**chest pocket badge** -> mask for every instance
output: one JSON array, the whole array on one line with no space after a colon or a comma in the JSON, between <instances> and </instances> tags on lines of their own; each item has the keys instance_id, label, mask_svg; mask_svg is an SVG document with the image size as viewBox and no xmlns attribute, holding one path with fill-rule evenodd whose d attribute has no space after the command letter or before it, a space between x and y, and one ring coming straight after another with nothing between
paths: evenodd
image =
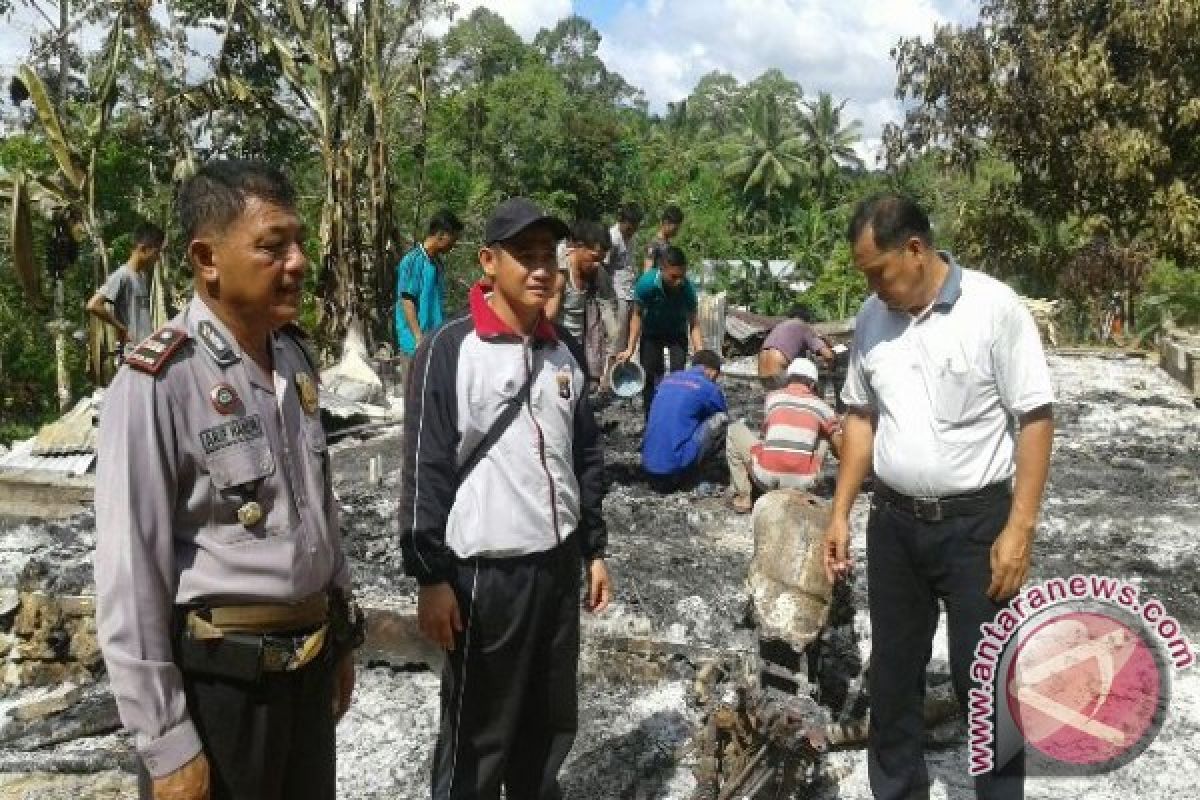
<instances>
[{"instance_id":1,"label":"chest pocket badge","mask_svg":"<svg viewBox=\"0 0 1200 800\"><path fill-rule=\"evenodd\" d=\"M267 515L261 497L264 481L275 473L275 461L259 416L236 418L200 433L205 452L205 465L213 488L214 518L220 530L219 535L228 542L239 541L246 531L260 525Z\"/></svg>"},{"instance_id":2,"label":"chest pocket badge","mask_svg":"<svg viewBox=\"0 0 1200 800\"><path fill-rule=\"evenodd\" d=\"M572 377L569 369L562 369L556 375L559 397L563 399L570 399L572 395Z\"/></svg>"}]
</instances>

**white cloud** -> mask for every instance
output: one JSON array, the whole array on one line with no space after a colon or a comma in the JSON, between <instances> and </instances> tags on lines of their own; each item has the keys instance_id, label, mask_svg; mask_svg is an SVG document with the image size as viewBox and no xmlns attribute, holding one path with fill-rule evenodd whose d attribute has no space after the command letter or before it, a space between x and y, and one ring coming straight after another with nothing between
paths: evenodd
<instances>
[{"instance_id":1,"label":"white cloud","mask_svg":"<svg viewBox=\"0 0 1200 800\"><path fill-rule=\"evenodd\" d=\"M667 103L686 97L700 77L713 69L728 72L745 82L774 67L800 83L809 97L823 90L848 101L846 114L863 122L864 147L859 148L871 166L884 123L901 119L901 106L894 98L895 70L889 52L901 37L929 36L937 24L971 21L979 12L975 0L894 0L886 5L870 0L649 0L641 7L626 5L605 28L600 53L608 65L644 91L652 110L661 111Z\"/></svg>"},{"instance_id":2,"label":"white cloud","mask_svg":"<svg viewBox=\"0 0 1200 800\"><path fill-rule=\"evenodd\" d=\"M455 14L454 21L462 20L478 7L485 7L502 17L519 34L526 40L531 40L540 29L552 27L558 20L572 13L572 0L457 0L456 4L458 8ZM454 23L444 18L427 23L426 30L430 35L440 35Z\"/></svg>"}]
</instances>

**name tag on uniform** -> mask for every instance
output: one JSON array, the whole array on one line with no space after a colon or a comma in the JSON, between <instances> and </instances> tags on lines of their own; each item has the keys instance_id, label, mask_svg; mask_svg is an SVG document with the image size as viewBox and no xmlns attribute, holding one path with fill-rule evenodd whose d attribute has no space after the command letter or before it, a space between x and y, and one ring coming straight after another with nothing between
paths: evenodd
<instances>
[{"instance_id":1,"label":"name tag on uniform","mask_svg":"<svg viewBox=\"0 0 1200 800\"><path fill-rule=\"evenodd\" d=\"M211 454L232 445L243 443L263 438L264 434L260 415L253 415L232 420L218 426L200 431L200 440L206 454Z\"/></svg>"}]
</instances>

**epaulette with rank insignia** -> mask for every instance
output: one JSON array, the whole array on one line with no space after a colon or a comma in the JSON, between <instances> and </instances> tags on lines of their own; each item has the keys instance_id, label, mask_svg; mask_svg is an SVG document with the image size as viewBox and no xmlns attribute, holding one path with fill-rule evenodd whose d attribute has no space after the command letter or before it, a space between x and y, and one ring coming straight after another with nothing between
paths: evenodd
<instances>
[{"instance_id":1,"label":"epaulette with rank insignia","mask_svg":"<svg viewBox=\"0 0 1200 800\"><path fill-rule=\"evenodd\" d=\"M153 375L157 374L177 350L190 338L187 332L174 328L163 327L139 343L126 357L125 361L131 368Z\"/></svg>"}]
</instances>

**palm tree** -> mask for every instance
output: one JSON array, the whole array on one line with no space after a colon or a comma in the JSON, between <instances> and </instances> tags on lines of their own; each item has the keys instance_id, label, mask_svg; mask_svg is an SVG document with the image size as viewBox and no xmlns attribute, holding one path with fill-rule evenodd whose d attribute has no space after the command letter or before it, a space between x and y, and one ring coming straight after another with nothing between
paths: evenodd
<instances>
[{"instance_id":1,"label":"palm tree","mask_svg":"<svg viewBox=\"0 0 1200 800\"><path fill-rule=\"evenodd\" d=\"M855 119L842 127L841 114L846 104L846 99L835 105L831 93L821 91L816 102L804 102L806 113L802 114L800 121L800 129L806 141L803 155L811 171L815 192L820 203L824 205L831 186L840 168L846 166L861 169L865 166L853 147L861 140L861 122Z\"/></svg>"},{"instance_id":2,"label":"palm tree","mask_svg":"<svg viewBox=\"0 0 1200 800\"><path fill-rule=\"evenodd\" d=\"M748 208L759 204L767 213L767 224L770 225L770 211L777 198L793 186L797 178L806 173L808 168L805 157L807 140L791 119L787 117L773 94L760 91L753 97L745 114L745 128L733 141L733 156L725 171L727 176L736 180Z\"/></svg>"}]
</instances>

